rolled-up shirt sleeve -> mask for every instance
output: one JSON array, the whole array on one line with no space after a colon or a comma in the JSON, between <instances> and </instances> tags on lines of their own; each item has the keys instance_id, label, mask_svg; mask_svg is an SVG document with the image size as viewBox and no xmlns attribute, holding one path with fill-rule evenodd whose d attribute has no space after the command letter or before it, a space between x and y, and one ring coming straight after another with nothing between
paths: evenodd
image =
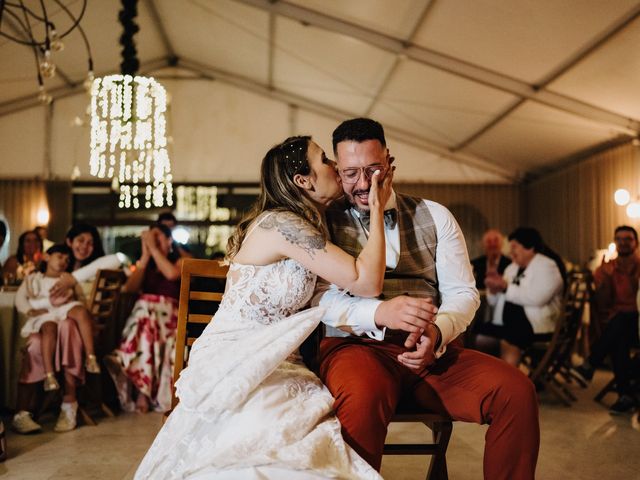
<instances>
[{"instance_id":1,"label":"rolled-up shirt sleeve","mask_svg":"<svg viewBox=\"0 0 640 480\"><path fill-rule=\"evenodd\" d=\"M466 330L471 322L480 303L479 296L475 283L463 234L453 215L443 206L437 203L425 200L435 223L437 235L436 258L436 269L438 280L438 288L441 298L441 303L434 323L439 327L442 337L440 348L436 353L437 358L446 351L446 345Z\"/></svg>"},{"instance_id":2,"label":"rolled-up shirt sleeve","mask_svg":"<svg viewBox=\"0 0 640 480\"><path fill-rule=\"evenodd\" d=\"M324 324L343 330L347 330L358 336L365 335L377 340L383 340L385 331L376 326L374 319L376 310L381 301L376 299L363 298L351 296L344 290L319 278L312 302L312 306L320 306L328 308L322 320Z\"/></svg>"},{"instance_id":3,"label":"rolled-up shirt sleeve","mask_svg":"<svg viewBox=\"0 0 640 480\"><path fill-rule=\"evenodd\" d=\"M104 269L118 269L126 261L127 257L121 253L115 253L117 254L106 255L98 258L86 265L72 272L73 277L80 283L93 279L99 270Z\"/></svg>"}]
</instances>

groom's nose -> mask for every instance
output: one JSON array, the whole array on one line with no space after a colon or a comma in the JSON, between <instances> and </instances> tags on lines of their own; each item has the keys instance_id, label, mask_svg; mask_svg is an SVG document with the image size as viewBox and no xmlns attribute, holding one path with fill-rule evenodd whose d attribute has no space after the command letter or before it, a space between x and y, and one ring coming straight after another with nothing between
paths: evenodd
<instances>
[{"instance_id":1,"label":"groom's nose","mask_svg":"<svg viewBox=\"0 0 640 480\"><path fill-rule=\"evenodd\" d=\"M361 190L366 191L370 189L370 180L365 173L366 172L361 172L361 174L356 184L355 189L357 190Z\"/></svg>"}]
</instances>

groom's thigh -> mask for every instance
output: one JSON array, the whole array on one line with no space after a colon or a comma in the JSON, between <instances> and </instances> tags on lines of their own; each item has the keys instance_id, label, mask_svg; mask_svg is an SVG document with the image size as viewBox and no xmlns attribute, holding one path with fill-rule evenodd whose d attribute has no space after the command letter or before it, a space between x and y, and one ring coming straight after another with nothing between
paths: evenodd
<instances>
[{"instance_id":1,"label":"groom's thigh","mask_svg":"<svg viewBox=\"0 0 640 480\"><path fill-rule=\"evenodd\" d=\"M391 351L396 347L392 345L383 345L379 342L373 343L365 340L346 338L324 338L320 350L321 354L320 377L335 398L335 408L341 421L346 417L353 417L359 421L367 418L372 419L372 415L380 420L386 419L384 424L385 428L397 405L401 389L401 366L394 358L396 353Z\"/></svg>"},{"instance_id":2,"label":"groom's thigh","mask_svg":"<svg viewBox=\"0 0 640 480\"><path fill-rule=\"evenodd\" d=\"M429 410L450 415L455 420L478 423L490 423L497 412L507 405L517 405L522 409L537 410L535 390L532 383L522 372L503 361L480 352L450 345L445 355L437 361L433 368L420 379L416 379L414 387L414 397L418 405Z\"/></svg>"},{"instance_id":3,"label":"groom's thigh","mask_svg":"<svg viewBox=\"0 0 640 480\"><path fill-rule=\"evenodd\" d=\"M320 377L335 398L334 409L341 424L344 438L366 461L376 469L380 468L383 448L389 422L396 408L400 395L402 375L398 372L402 367L395 359L395 347L377 341L373 346L366 340L343 338L326 338L321 342Z\"/></svg>"}]
</instances>

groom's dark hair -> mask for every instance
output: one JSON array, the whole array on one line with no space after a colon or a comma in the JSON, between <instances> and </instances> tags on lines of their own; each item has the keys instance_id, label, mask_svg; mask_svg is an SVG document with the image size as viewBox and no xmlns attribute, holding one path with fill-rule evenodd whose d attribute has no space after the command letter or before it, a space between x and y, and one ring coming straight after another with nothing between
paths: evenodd
<instances>
[{"instance_id":1,"label":"groom's dark hair","mask_svg":"<svg viewBox=\"0 0 640 480\"><path fill-rule=\"evenodd\" d=\"M368 118L355 118L343 122L333 131L332 140L334 153L336 153L338 143L345 141L355 141L359 143L368 140L379 140L381 144L384 148L386 144L383 126L376 121Z\"/></svg>"}]
</instances>

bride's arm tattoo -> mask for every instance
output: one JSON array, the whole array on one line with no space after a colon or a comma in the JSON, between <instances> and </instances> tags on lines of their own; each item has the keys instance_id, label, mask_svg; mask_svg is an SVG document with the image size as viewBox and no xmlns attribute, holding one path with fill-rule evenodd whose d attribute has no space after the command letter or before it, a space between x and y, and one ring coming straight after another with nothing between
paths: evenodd
<instances>
[{"instance_id":1,"label":"bride's arm tattoo","mask_svg":"<svg viewBox=\"0 0 640 480\"><path fill-rule=\"evenodd\" d=\"M270 216L260 223L260 227L266 230L271 229L275 229L290 243L301 248L313 258L317 250L321 250L326 251L326 238L306 221L295 214L289 213L279 213Z\"/></svg>"}]
</instances>

